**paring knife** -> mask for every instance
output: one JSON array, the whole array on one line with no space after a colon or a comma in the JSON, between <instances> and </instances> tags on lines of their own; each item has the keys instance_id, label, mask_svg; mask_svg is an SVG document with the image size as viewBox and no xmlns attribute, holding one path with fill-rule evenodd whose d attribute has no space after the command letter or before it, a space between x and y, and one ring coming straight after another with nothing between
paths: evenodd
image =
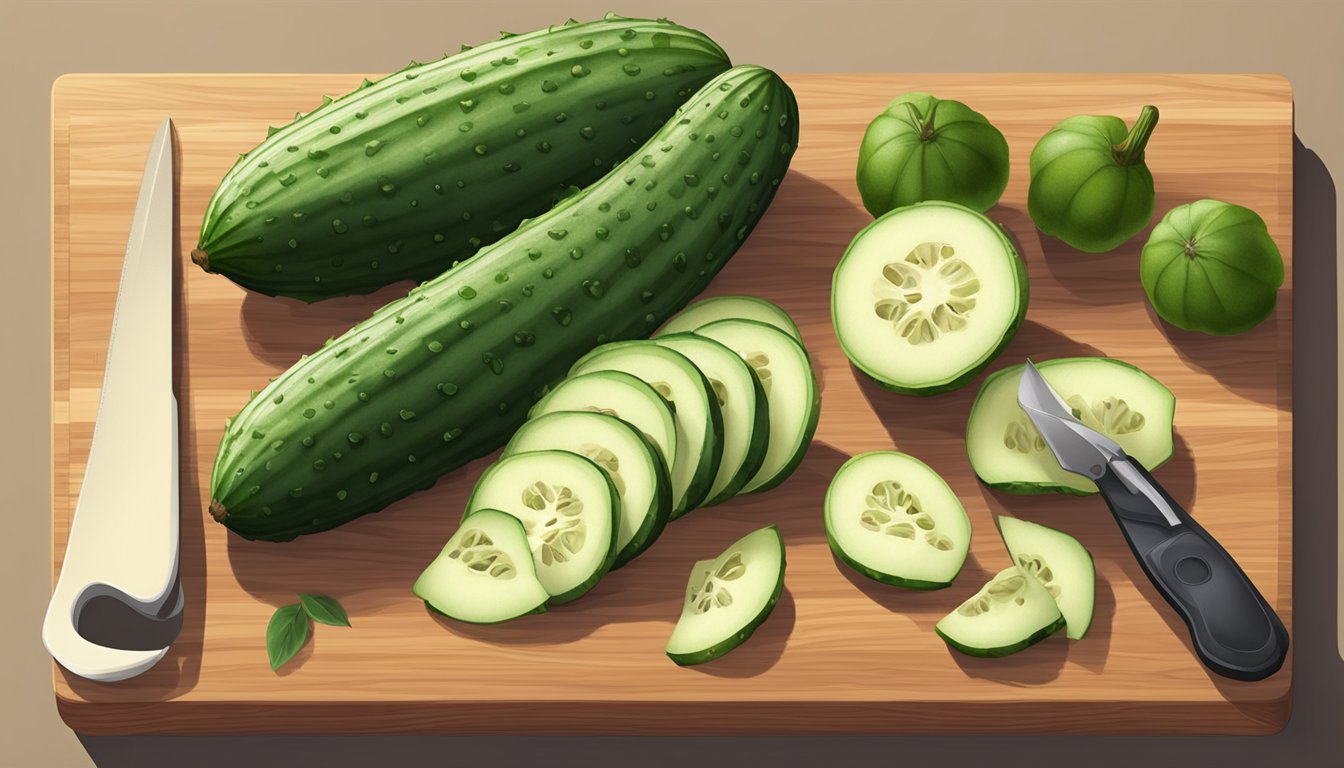
<instances>
[{"instance_id":1,"label":"paring knife","mask_svg":"<svg viewBox=\"0 0 1344 768\"><path fill-rule=\"evenodd\" d=\"M1128 456L1117 443L1081 423L1028 359L1020 379L1018 400L1063 469L1089 478L1097 485L1145 573L1188 626L1196 653L1207 667L1220 675L1243 680L1260 680L1281 669L1290 642L1280 619L1233 558L1162 487L1139 462Z\"/></svg>"},{"instance_id":2,"label":"paring knife","mask_svg":"<svg viewBox=\"0 0 1344 768\"><path fill-rule=\"evenodd\" d=\"M165 120L158 130L148 156L125 255L111 332L103 383L87 466L71 526L62 569L43 624L43 643L60 665L82 677L103 681L121 680L142 673L163 658L172 639L160 632L156 644L129 639L113 647L115 631L80 626L86 608L116 600L121 623L142 623L179 628L183 597L178 581L179 521L177 404L172 390L173 142L171 121Z\"/></svg>"}]
</instances>

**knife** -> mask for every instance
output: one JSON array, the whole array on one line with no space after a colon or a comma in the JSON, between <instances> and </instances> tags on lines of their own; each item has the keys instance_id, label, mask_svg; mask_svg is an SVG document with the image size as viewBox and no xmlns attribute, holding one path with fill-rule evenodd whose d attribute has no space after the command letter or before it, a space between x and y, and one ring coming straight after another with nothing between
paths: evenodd
<instances>
[{"instance_id":1,"label":"knife","mask_svg":"<svg viewBox=\"0 0 1344 768\"><path fill-rule=\"evenodd\" d=\"M1223 676L1243 680L1260 680L1278 671L1286 658L1289 640L1281 620L1233 558L1166 491L1139 462L1128 456L1118 443L1081 423L1028 359L1019 384L1018 400L1063 469L1089 478L1097 485L1145 574L1186 623L1197 655L1208 668Z\"/></svg>"},{"instance_id":2,"label":"knife","mask_svg":"<svg viewBox=\"0 0 1344 768\"><path fill-rule=\"evenodd\" d=\"M166 119L157 131L147 159L123 263L98 409L86 469L71 525L62 568L43 623L43 641L50 654L70 672L92 680L117 681L142 673L164 657L179 625L184 600L178 580L179 519L177 405L172 389L172 287L174 202L172 123ZM120 604L113 627L94 627L84 614L109 615L108 602ZM129 633L140 637L119 640Z\"/></svg>"}]
</instances>

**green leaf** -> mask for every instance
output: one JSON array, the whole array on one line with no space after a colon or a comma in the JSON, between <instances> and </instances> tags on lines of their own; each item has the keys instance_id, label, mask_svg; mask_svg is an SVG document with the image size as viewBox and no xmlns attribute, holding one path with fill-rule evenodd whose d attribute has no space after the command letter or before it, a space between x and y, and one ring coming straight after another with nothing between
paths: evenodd
<instances>
[{"instance_id":1,"label":"green leaf","mask_svg":"<svg viewBox=\"0 0 1344 768\"><path fill-rule=\"evenodd\" d=\"M318 595L300 594L302 608L311 619L317 622L328 625L349 627L350 623L346 612L337 600L328 596Z\"/></svg>"},{"instance_id":2,"label":"green leaf","mask_svg":"<svg viewBox=\"0 0 1344 768\"><path fill-rule=\"evenodd\" d=\"M277 609L268 623L266 637L267 650L272 670L277 670L291 659L302 647L307 640L309 633L308 619L301 605L291 604Z\"/></svg>"}]
</instances>

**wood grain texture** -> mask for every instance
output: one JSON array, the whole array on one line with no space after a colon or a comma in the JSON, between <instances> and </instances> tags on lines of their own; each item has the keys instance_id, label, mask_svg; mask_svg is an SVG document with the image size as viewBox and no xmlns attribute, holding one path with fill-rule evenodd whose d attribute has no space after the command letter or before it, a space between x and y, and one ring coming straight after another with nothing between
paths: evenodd
<instances>
[{"instance_id":1,"label":"wood grain texture","mask_svg":"<svg viewBox=\"0 0 1344 768\"><path fill-rule=\"evenodd\" d=\"M991 370L1032 358L1104 353L1141 365L1178 395L1176 454L1156 475L1240 562L1292 631L1292 501L1291 497L1292 105L1288 82L1273 76L789 75L803 112L800 148L774 207L706 295L748 292L772 299L794 314L816 365L824 401L819 431L799 472L775 492L739 498L675 523L649 552L575 603L497 627L469 627L430 615L409 585L450 534L484 459L443 478L435 487L335 531L280 545L242 541L211 522L205 508L210 469L223 425L267 379L409 287L313 305L252 295L188 262L208 197L236 156L323 93L344 93L360 81L351 75L66 76L53 93L53 578L58 571L91 437L123 250L148 143L163 115L172 115L178 130L179 222L176 389L181 412L182 568L188 606L183 633L164 661L140 678L116 684L90 683L54 668L55 693L65 721L82 732L441 732L470 733L1023 732L1268 733L1282 728L1291 708L1292 661L1268 681L1250 684L1210 676L1194 656L1185 628L1140 571L1100 498L1001 495L977 484L961 438L978 383L929 400L895 395L864 381L842 356L829 325L830 272L855 231L868 221L852 181L855 153L866 123L893 96L915 88L970 102L1006 133L1014 171L1004 199L989 215L1012 230L1029 267L1032 295L1027 322ZM1142 103L1158 104L1163 116L1147 155L1158 189L1157 213L1204 196L1250 205L1264 217L1290 268L1275 315L1244 337L1211 338L1164 326L1148 307L1136 271L1143 234L1108 255L1083 255L1038 234L1025 211L1028 154L1036 139L1057 120L1075 113L1116 114L1132 121ZM921 594L871 583L835 563L824 539L820 505L833 471L854 453L897 447L937 468L961 498L975 527L970 558L952 589ZM1056 637L1008 660L973 660L949 651L932 631L933 624L1008 562L992 521L1001 512L1071 531L1093 552L1097 567L1097 614L1090 635L1078 643ZM662 656L690 564L767 521L779 524L788 545L789 572L781 604L752 641L716 663L682 670ZM275 674L267 667L263 636L270 613L303 591L332 594L348 608L354 628L321 627L296 661Z\"/></svg>"}]
</instances>

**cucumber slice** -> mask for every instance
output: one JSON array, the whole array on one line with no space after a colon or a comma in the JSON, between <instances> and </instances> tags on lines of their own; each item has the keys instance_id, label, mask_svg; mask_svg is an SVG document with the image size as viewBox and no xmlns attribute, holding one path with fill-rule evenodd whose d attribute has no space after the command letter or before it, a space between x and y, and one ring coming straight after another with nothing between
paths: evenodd
<instances>
[{"instance_id":1,"label":"cucumber slice","mask_svg":"<svg viewBox=\"0 0 1344 768\"><path fill-rule=\"evenodd\" d=\"M566 451L548 450L513 454L488 467L478 481L467 504L464 526L479 510L496 509L519 519L526 533L538 579L555 604L572 601L591 589L613 564L619 527L619 498L607 475L587 458Z\"/></svg>"},{"instance_id":2,"label":"cucumber slice","mask_svg":"<svg viewBox=\"0 0 1344 768\"><path fill-rule=\"evenodd\" d=\"M1085 424L1109 436L1151 471L1172 457L1175 397L1166 387L1134 365L1110 358L1063 358L1036 363L1040 373ZM985 379L969 414L966 441L970 464L981 480L993 488L1015 493L1058 492L1085 495L1098 491L1093 481L1062 469L1017 401L1018 390L1023 364L997 371Z\"/></svg>"},{"instance_id":3,"label":"cucumber slice","mask_svg":"<svg viewBox=\"0 0 1344 768\"><path fill-rule=\"evenodd\" d=\"M723 421L722 415L710 384L693 363L680 353L645 340L610 343L598 347L577 361L569 372L571 376L604 370L624 371L646 382L671 404L677 437L675 459L672 464L673 509L669 519L675 519L698 506L706 499L722 456Z\"/></svg>"},{"instance_id":4,"label":"cucumber slice","mask_svg":"<svg viewBox=\"0 0 1344 768\"><path fill-rule=\"evenodd\" d=\"M515 518L498 510L482 509L465 521L415 582L413 592L437 612L464 622L486 624L506 621L528 613L544 612L549 595L538 579L527 536L521 523Z\"/></svg>"},{"instance_id":5,"label":"cucumber slice","mask_svg":"<svg viewBox=\"0 0 1344 768\"><path fill-rule=\"evenodd\" d=\"M732 295L704 299L689 306L673 317L655 334L655 338L676 333L692 332L712 322L727 319L743 319L763 322L778 328L802 343L801 333L791 317L778 305L758 297L743 295Z\"/></svg>"},{"instance_id":6,"label":"cucumber slice","mask_svg":"<svg viewBox=\"0 0 1344 768\"><path fill-rule=\"evenodd\" d=\"M930 201L897 209L883 215L857 234L834 272L831 315L842 349L854 365L882 386L906 394L934 394L962 387L984 369L1010 341L1026 314L1029 286L1024 264L1002 229L981 214L952 202Z\"/></svg>"},{"instance_id":7,"label":"cucumber slice","mask_svg":"<svg viewBox=\"0 0 1344 768\"><path fill-rule=\"evenodd\" d=\"M518 453L552 449L568 451L587 457L606 473L619 497L620 517L617 538L617 554L612 569L620 567L648 547L662 531L671 509L671 484L667 469L656 447L632 426L615 417L593 412L554 412L529 420L514 435L503 451L505 457Z\"/></svg>"},{"instance_id":8,"label":"cucumber slice","mask_svg":"<svg viewBox=\"0 0 1344 768\"><path fill-rule=\"evenodd\" d=\"M707 498L700 506L712 506L735 496L762 466L769 443L769 411L762 385L751 369L739 355L712 339L688 333L661 336L656 343L685 355L709 381L722 414L724 432L722 457Z\"/></svg>"},{"instance_id":9,"label":"cucumber slice","mask_svg":"<svg viewBox=\"0 0 1344 768\"><path fill-rule=\"evenodd\" d=\"M1002 657L1018 652L1049 636L1064 626L1065 621L1058 606L1040 581L1024 573L1015 565L1000 572L976 594L937 623L935 630L949 646L968 655L984 657Z\"/></svg>"},{"instance_id":10,"label":"cucumber slice","mask_svg":"<svg viewBox=\"0 0 1344 768\"><path fill-rule=\"evenodd\" d=\"M1093 617L1095 601L1095 571L1092 556L1075 538L1063 532L1026 521L1001 515L996 518L1005 545L1014 561L1023 572L1038 579L1055 600L1066 622L1066 635L1071 639L1081 639L1086 635Z\"/></svg>"},{"instance_id":11,"label":"cucumber slice","mask_svg":"<svg viewBox=\"0 0 1344 768\"><path fill-rule=\"evenodd\" d=\"M825 499L825 528L830 547L837 557L860 573L883 583L918 589L939 589L950 585L964 563L972 536L969 519L955 494L935 471L914 457L894 451L881 451L857 455L845 462L834 475Z\"/></svg>"},{"instance_id":12,"label":"cucumber slice","mask_svg":"<svg viewBox=\"0 0 1344 768\"><path fill-rule=\"evenodd\" d=\"M529 418L534 419L549 413L571 411L596 412L616 417L632 425L656 446L670 473L674 471L676 456L677 436L672 408L667 401L645 382L629 374L618 371L598 371L564 379L529 411Z\"/></svg>"},{"instance_id":13,"label":"cucumber slice","mask_svg":"<svg viewBox=\"0 0 1344 768\"><path fill-rule=\"evenodd\" d=\"M667 644L666 653L678 665L694 665L718 658L745 642L768 617L778 600L783 588L785 565L784 543L776 526L772 525L755 531L737 541L715 559L696 562L691 571L681 614Z\"/></svg>"},{"instance_id":14,"label":"cucumber slice","mask_svg":"<svg viewBox=\"0 0 1344 768\"><path fill-rule=\"evenodd\" d=\"M770 490L789 477L801 462L815 433L820 413L820 396L806 350L798 341L772 325L750 320L720 320L698 328L695 334L716 340L739 354L757 374L766 395L769 421L769 445L760 469L742 488L742 494Z\"/></svg>"}]
</instances>

